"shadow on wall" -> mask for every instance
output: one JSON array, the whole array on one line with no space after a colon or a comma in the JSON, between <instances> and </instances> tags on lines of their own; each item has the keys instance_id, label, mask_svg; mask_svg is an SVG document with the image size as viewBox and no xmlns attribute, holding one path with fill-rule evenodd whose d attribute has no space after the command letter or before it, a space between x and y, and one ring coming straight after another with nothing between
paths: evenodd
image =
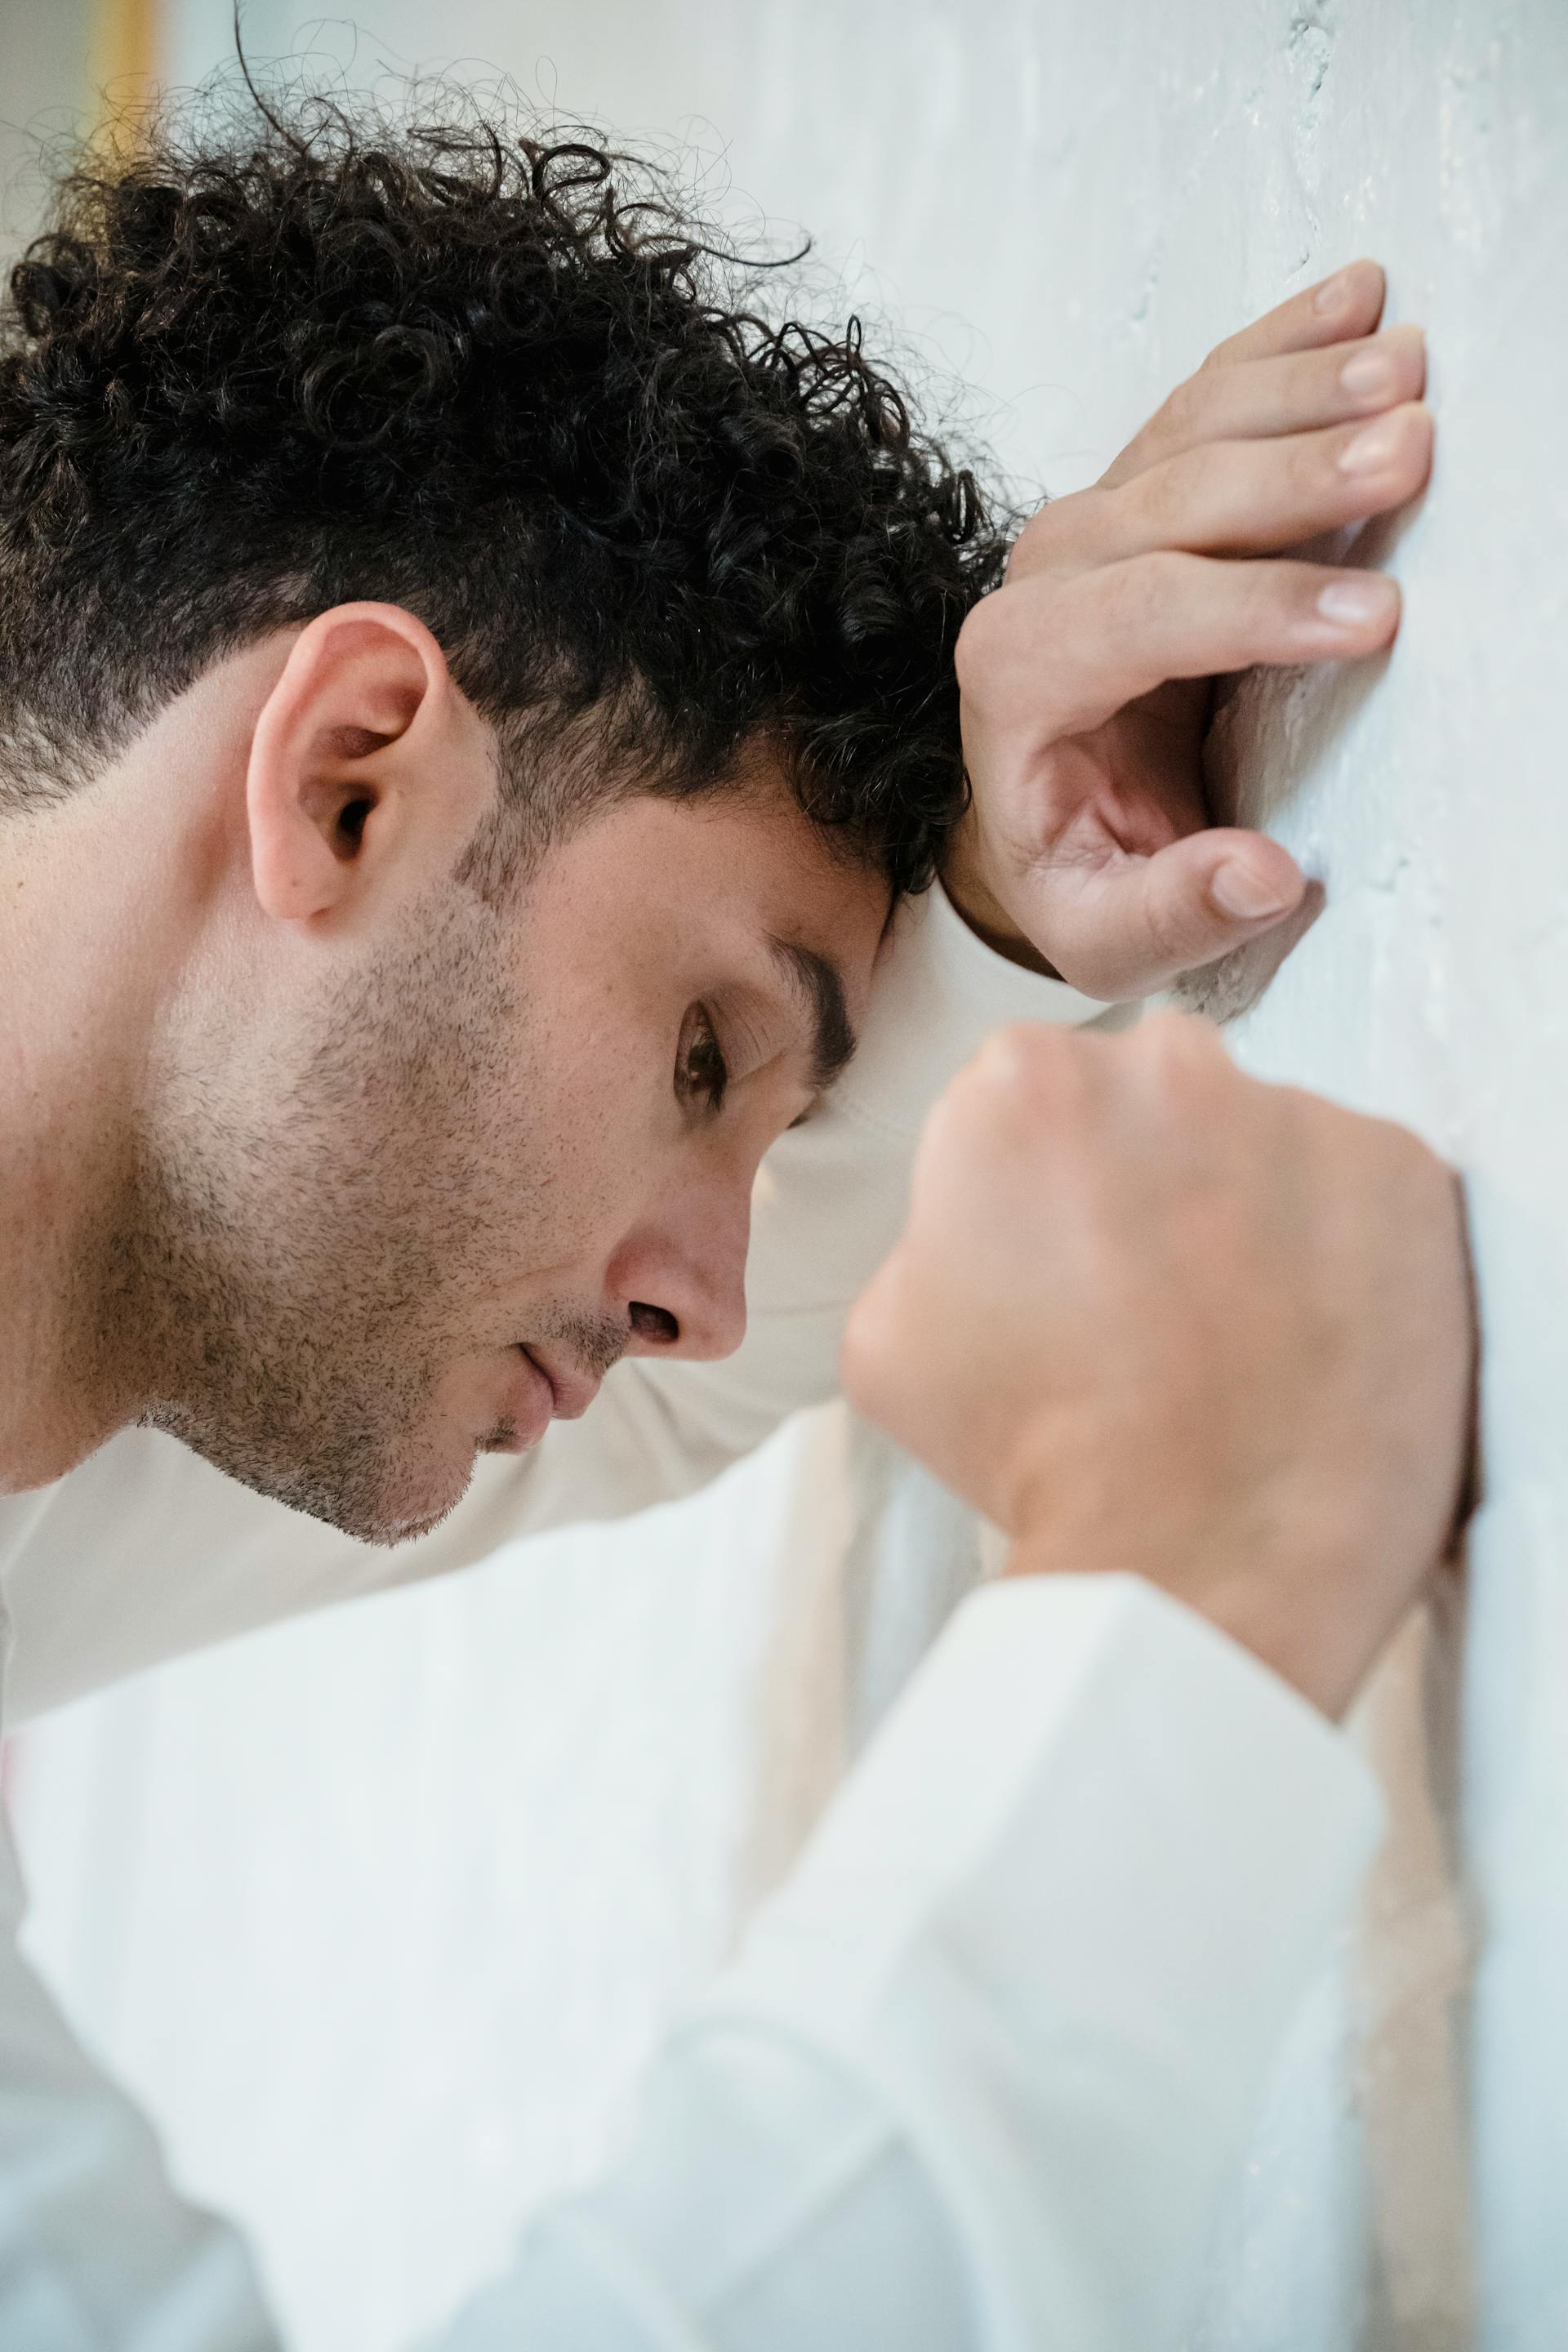
<instances>
[{"instance_id":1,"label":"shadow on wall","mask_svg":"<svg viewBox=\"0 0 1568 2352\"><path fill-rule=\"evenodd\" d=\"M1221 696L1205 750L1205 782L1215 821L1268 830L1382 682L1391 655L1373 658L1306 669L1258 669L1238 677ZM1259 1001L1288 957L1321 914L1327 902L1324 886L1314 879L1293 919L1175 983L1172 996L1184 1008L1223 1024L1237 1019ZM1354 561L1359 569L1384 566L1424 501L1419 500L1395 516L1383 517L1300 551L1315 561Z\"/></svg>"}]
</instances>

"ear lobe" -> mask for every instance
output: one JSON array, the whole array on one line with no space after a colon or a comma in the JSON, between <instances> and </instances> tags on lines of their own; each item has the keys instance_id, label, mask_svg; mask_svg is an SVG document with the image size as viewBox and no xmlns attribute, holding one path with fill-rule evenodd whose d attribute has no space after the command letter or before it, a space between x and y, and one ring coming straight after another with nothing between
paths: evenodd
<instances>
[{"instance_id":1,"label":"ear lobe","mask_svg":"<svg viewBox=\"0 0 1568 2352\"><path fill-rule=\"evenodd\" d=\"M395 606L358 603L320 614L301 632L255 727L247 769L247 803L253 880L260 907L277 920L307 921L396 901L437 869L445 849L453 861L481 814L486 764L473 758L468 738L475 720L452 685L441 649L423 624Z\"/></svg>"}]
</instances>

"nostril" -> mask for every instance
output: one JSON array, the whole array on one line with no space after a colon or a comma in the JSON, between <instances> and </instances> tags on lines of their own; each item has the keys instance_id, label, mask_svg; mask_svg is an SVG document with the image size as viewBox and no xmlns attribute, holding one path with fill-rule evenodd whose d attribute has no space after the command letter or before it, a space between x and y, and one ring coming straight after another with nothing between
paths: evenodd
<instances>
[{"instance_id":1,"label":"nostril","mask_svg":"<svg viewBox=\"0 0 1568 2352\"><path fill-rule=\"evenodd\" d=\"M630 1303L628 1313L632 1328L638 1338L662 1344L671 1344L679 1340L680 1334L679 1324L672 1313L657 1307L635 1300Z\"/></svg>"}]
</instances>

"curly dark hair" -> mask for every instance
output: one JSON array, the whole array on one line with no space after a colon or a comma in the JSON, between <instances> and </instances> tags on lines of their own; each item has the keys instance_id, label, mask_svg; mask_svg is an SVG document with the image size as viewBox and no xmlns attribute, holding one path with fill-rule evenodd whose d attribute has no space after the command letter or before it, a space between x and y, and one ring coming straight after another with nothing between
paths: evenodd
<instances>
[{"instance_id":1,"label":"curly dark hair","mask_svg":"<svg viewBox=\"0 0 1568 2352\"><path fill-rule=\"evenodd\" d=\"M965 612L999 576L1005 548L972 477L916 426L908 393L866 356L858 321L837 332L760 315L766 270L695 220L658 166L597 142L465 112L398 121L338 101L287 110L254 97L214 131L178 118L150 127L129 161L79 152L59 180L51 224L14 270L0 333L0 793L15 806L70 791L221 654L348 599L384 599L418 614L442 645L457 682L499 730L511 801L637 787L683 795L723 786L747 743L766 738L783 753L801 803L905 889L921 887L964 799L952 650Z\"/></svg>"}]
</instances>

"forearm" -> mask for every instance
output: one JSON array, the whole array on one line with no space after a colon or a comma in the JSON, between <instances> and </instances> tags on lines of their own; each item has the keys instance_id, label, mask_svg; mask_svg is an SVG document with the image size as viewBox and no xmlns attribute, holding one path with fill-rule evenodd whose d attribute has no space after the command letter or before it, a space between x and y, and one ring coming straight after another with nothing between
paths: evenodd
<instances>
[{"instance_id":1,"label":"forearm","mask_svg":"<svg viewBox=\"0 0 1568 2352\"><path fill-rule=\"evenodd\" d=\"M742 1958L664 2059L626 2165L614 2180L540 2222L511 2274L441 2348L479 2352L524 2340L554 2352L796 2352L897 2344L900 2352L1153 2352L1176 2345L1208 2225L1294 2004L1323 1965L1379 1829L1376 1791L1343 1742L1273 1677L1188 1612L1127 1578L1061 1578L991 1590L965 1605L829 1814L793 1881L762 1913Z\"/></svg>"},{"instance_id":2,"label":"forearm","mask_svg":"<svg viewBox=\"0 0 1568 2352\"><path fill-rule=\"evenodd\" d=\"M793 1878L761 1913L738 1964L699 2007L656 2068L626 2161L592 2191L540 2217L509 2274L455 2323L444 2352L857 2352L882 2343L907 2352L1163 2352L1178 2344L1196 2260L1292 2006L1324 1961L1378 1829L1376 1793L1341 1738L1233 1644L1135 1579L1058 1576L999 1585L965 1602L836 1802ZM238 2242L173 2196L145 2125L77 2051L7 1937L0 1949L0 2309L21 2313L37 2352L79 2352L79 2314L101 2308L107 2345L139 2314L172 2352L268 2352L274 2343Z\"/></svg>"}]
</instances>

